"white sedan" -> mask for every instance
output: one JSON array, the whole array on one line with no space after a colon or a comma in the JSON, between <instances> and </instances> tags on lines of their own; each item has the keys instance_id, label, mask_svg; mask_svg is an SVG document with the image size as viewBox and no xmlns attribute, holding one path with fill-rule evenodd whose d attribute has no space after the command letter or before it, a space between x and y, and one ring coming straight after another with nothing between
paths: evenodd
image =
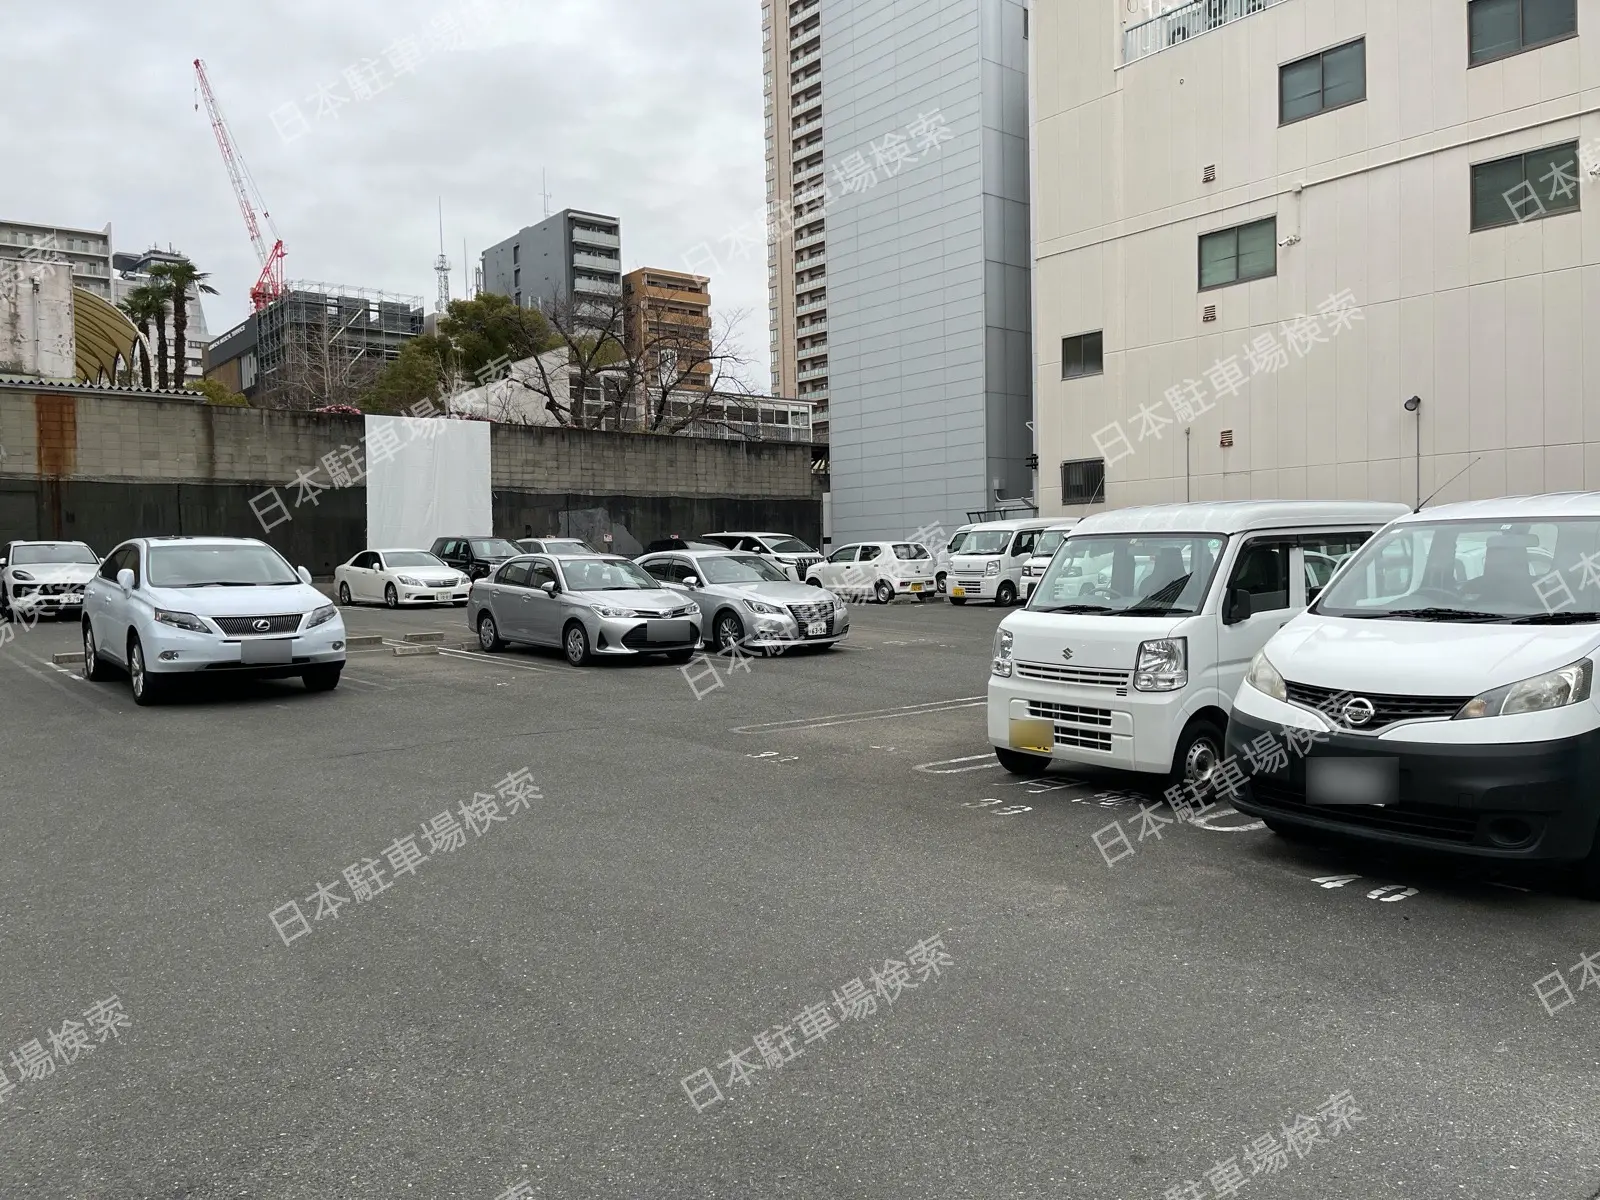
<instances>
[{"instance_id":1,"label":"white sedan","mask_svg":"<svg viewBox=\"0 0 1600 1200\"><path fill-rule=\"evenodd\" d=\"M428 551L413 549L364 550L335 569L334 575L339 605L346 606L359 602L382 603L391 608L415 604L451 603L465 607L470 590L470 579Z\"/></svg>"}]
</instances>

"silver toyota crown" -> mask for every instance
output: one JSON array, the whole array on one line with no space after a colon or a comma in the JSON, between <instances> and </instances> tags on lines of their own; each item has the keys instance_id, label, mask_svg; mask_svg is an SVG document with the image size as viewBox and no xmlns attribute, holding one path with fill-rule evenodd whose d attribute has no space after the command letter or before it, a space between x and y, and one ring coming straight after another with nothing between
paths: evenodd
<instances>
[{"instance_id":1,"label":"silver toyota crown","mask_svg":"<svg viewBox=\"0 0 1600 1200\"><path fill-rule=\"evenodd\" d=\"M677 551L645 555L636 561L665 586L693 599L705 614L711 643L719 652L734 643L753 649L774 650L796 645L832 646L848 634L850 613L844 601L820 588L793 582L780 565L755 554L733 551Z\"/></svg>"},{"instance_id":2,"label":"silver toyota crown","mask_svg":"<svg viewBox=\"0 0 1600 1200\"><path fill-rule=\"evenodd\" d=\"M544 554L515 557L472 585L467 616L484 652L497 651L509 643L559 647L573 666L583 665L593 657L662 654L675 662L687 662L701 645L701 609L681 591L668 590L629 559L614 555L569 556Z\"/></svg>"}]
</instances>

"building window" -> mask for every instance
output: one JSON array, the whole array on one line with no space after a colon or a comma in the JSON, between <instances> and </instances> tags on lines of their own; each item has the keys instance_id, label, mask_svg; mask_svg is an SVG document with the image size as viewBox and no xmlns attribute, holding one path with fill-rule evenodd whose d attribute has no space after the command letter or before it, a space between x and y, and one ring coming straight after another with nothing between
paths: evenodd
<instances>
[{"instance_id":1,"label":"building window","mask_svg":"<svg viewBox=\"0 0 1600 1200\"><path fill-rule=\"evenodd\" d=\"M1063 461L1061 467L1062 503L1082 503L1091 504L1104 501L1105 462L1103 458Z\"/></svg>"},{"instance_id":2,"label":"building window","mask_svg":"<svg viewBox=\"0 0 1600 1200\"><path fill-rule=\"evenodd\" d=\"M1300 120L1327 110L1359 102L1366 98L1365 59L1365 43L1362 39L1286 64L1280 68L1280 125Z\"/></svg>"},{"instance_id":3,"label":"building window","mask_svg":"<svg viewBox=\"0 0 1600 1200\"><path fill-rule=\"evenodd\" d=\"M1274 276L1276 272L1276 218L1270 218L1202 235L1199 240L1199 286L1201 290L1230 285L1238 282Z\"/></svg>"},{"instance_id":4,"label":"building window","mask_svg":"<svg viewBox=\"0 0 1600 1200\"><path fill-rule=\"evenodd\" d=\"M1579 209L1580 180L1576 141L1472 166L1471 227L1473 231L1515 224Z\"/></svg>"},{"instance_id":5,"label":"building window","mask_svg":"<svg viewBox=\"0 0 1600 1200\"><path fill-rule=\"evenodd\" d=\"M1468 9L1469 33L1469 67L1498 59L1577 35L1576 0L1469 0Z\"/></svg>"},{"instance_id":6,"label":"building window","mask_svg":"<svg viewBox=\"0 0 1600 1200\"><path fill-rule=\"evenodd\" d=\"M1024 5L1022 12L1023 24L1022 35L1025 40L1029 38L1030 34L1029 27L1029 9Z\"/></svg>"},{"instance_id":7,"label":"building window","mask_svg":"<svg viewBox=\"0 0 1600 1200\"><path fill-rule=\"evenodd\" d=\"M513 272L514 276L514 289L520 289L520 267L516 267Z\"/></svg>"},{"instance_id":8,"label":"building window","mask_svg":"<svg viewBox=\"0 0 1600 1200\"><path fill-rule=\"evenodd\" d=\"M1062 338L1062 380L1103 373L1103 331L1095 331Z\"/></svg>"},{"instance_id":9,"label":"building window","mask_svg":"<svg viewBox=\"0 0 1600 1200\"><path fill-rule=\"evenodd\" d=\"M516 264L520 261L520 244L513 244L513 263Z\"/></svg>"}]
</instances>

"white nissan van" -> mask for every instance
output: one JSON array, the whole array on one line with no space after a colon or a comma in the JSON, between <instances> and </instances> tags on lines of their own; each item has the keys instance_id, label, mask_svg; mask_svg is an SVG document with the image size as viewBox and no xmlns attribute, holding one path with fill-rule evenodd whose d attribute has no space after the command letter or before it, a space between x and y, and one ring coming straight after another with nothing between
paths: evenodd
<instances>
[{"instance_id":1,"label":"white nissan van","mask_svg":"<svg viewBox=\"0 0 1600 1200\"><path fill-rule=\"evenodd\" d=\"M1281 832L1321 833L1492 860L1578 865L1582 890L1600 899L1600 695L1594 685L1600 650L1600 492L1500 499L1438 506L1397 520L1351 557L1307 611L1289 623L1256 655L1233 703L1225 747L1244 761L1261 738L1294 729L1301 752L1255 763L1236 806Z\"/></svg>"},{"instance_id":2,"label":"white nissan van","mask_svg":"<svg viewBox=\"0 0 1600 1200\"><path fill-rule=\"evenodd\" d=\"M1316 592L1306 555L1341 560L1408 508L1400 504L1276 501L1170 505L1126 509L1087 517L1072 528L1023 611L1006 616L996 631L987 705L989 739L1001 764L1017 774L1039 773L1053 761L1173 775L1199 785L1207 782L1222 753L1229 706L1253 656Z\"/></svg>"},{"instance_id":3,"label":"white nissan van","mask_svg":"<svg viewBox=\"0 0 1600 1200\"><path fill-rule=\"evenodd\" d=\"M989 600L998 606L1011 606L1021 597L1022 569L1033 553L1041 532L1062 521L1060 517L1015 519L978 523L966 528L959 550L953 552L948 577L951 604L965 604L967 600Z\"/></svg>"}]
</instances>

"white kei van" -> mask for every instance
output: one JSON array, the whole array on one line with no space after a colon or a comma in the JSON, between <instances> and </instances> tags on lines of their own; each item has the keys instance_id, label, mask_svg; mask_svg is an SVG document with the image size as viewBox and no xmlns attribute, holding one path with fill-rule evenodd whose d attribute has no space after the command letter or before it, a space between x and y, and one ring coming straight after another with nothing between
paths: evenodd
<instances>
[{"instance_id":1,"label":"white kei van","mask_svg":"<svg viewBox=\"0 0 1600 1200\"><path fill-rule=\"evenodd\" d=\"M1600 492L1511 498L1444 505L1404 517L1384 529L1347 562L1309 608L1273 636L1255 657L1232 706L1225 749L1241 754L1266 733L1296 729L1302 753L1255 764L1235 805L1282 833L1327 834L1488 860L1578 866L1582 891L1600 899L1600 694L1593 685L1600 654Z\"/></svg>"},{"instance_id":2,"label":"white kei van","mask_svg":"<svg viewBox=\"0 0 1600 1200\"><path fill-rule=\"evenodd\" d=\"M987 703L988 735L1002 766L1018 774L1036 774L1052 762L1101 765L1205 783L1222 755L1228 710L1252 657L1315 593L1305 555L1345 558L1388 522L1409 512L1401 504L1267 501L1166 505L1125 509L1083 518L1071 529L1023 611L1006 616L996 631Z\"/></svg>"},{"instance_id":3,"label":"white kei van","mask_svg":"<svg viewBox=\"0 0 1600 1200\"><path fill-rule=\"evenodd\" d=\"M1077 523L1077 519L1063 519L1045 529L1040 535L1035 545L1034 553L1023 566L1021 581L1023 601L1029 599L1035 585L1043 576L1052 558L1065 538L1067 532Z\"/></svg>"},{"instance_id":4,"label":"white kei van","mask_svg":"<svg viewBox=\"0 0 1600 1200\"><path fill-rule=\"evenodd\" d=\"M1033 556L1038 538L1047 529L1063 519L1057 517L1000 520L975 524L964 529L960 548L952 553L948 579L949 596L952 604L964 604L969 600L989 600L998 606L1011 606L1020 598L1023 565Z\"/></svg>"}]
</instances>

